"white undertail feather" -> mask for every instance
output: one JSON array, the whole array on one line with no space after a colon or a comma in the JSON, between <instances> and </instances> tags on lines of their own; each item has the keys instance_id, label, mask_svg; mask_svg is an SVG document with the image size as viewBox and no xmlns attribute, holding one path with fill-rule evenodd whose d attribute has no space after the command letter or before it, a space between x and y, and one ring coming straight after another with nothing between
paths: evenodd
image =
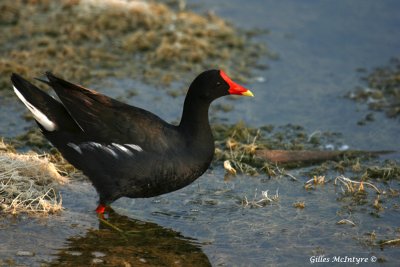
<instances>
[{"instance_id":1,"label":"white undertail feather","mask_svg":"<svg viewBox=\"0 0 400 267\"><path fill-rule=\"evenodd\" d=\"M43 113L26 100L25 98L18 90L14 85L13 88L15 93L18 97L26 106L31 112L33 116L39 124L40 124L48 131L53 131L57 129L57 125L55 123L48 119L48 117Z\"/></svg>"}]
</instances>

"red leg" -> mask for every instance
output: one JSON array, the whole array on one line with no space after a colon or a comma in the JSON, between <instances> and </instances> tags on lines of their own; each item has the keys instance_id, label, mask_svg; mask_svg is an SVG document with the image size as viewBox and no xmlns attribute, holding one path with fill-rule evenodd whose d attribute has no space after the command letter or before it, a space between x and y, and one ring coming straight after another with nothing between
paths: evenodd
<instances>
[{"instance_id":1,"label":"red leg","mask_svg":"<svg viewBox=\"0 0 400 267\"><path fill-rule=\"evenodd\" d=\"M97 208L96 209L96 213L100 214L104 214L104 213L106 210L107 206L102 204L99 204Z\"/></svg>"}]
</instances>

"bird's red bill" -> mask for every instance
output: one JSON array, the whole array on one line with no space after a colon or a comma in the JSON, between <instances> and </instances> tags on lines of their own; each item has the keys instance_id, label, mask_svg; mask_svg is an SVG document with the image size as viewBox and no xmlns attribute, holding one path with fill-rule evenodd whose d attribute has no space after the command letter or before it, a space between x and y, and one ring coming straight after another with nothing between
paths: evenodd
<instances>
[{"instance_id":1,"label":"bird's red bill","mask_svg":"<svg viewBox=\"0 0 400 267\"><path fill-rule=\"evenodd\" d=\"M220 69L220 74L223 79L227 82L230 88L229 88L228 92L231 94L247 96L254 96L251 91L240 85L234 82L221 70Z\"/></svg>"}]
</instances>

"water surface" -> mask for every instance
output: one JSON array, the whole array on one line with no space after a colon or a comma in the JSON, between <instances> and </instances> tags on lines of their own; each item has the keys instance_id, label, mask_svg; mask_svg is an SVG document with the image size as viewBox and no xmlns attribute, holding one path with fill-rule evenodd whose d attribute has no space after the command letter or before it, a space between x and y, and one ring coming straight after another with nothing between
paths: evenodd
<instances>
[{"instance_id":1,"label":"water surface","mask_svg":"<svg viewBox=\"0 0 400 267\"><path fill-rule=\"evenodd\" d=\"M94 211L97 199L96 193L89 183L76 182L63 188L63 203L66 209L62 214L43 219L21 218L1 218L0 223L0 235L3 245L0 250L0 264L9 261L19 264L34 265L45 262L57 265L63 262L72 265L85 265L96 262L119 266L126 260L137 265L170 265L185 266L194 262L201 266L296 266L309 264L311 256L344 256L366 258L376 257L387 266L399 265L398 248L374 246L373 235L378 240L398 237L400 217L398 196L384 198L385 211L377 213L372 205L376 194L369 190L364 203L356 206L351 198L342 196L341 188L333 186L333 181L310 192L304 189L304 182L311 178L304 175L305 168L291 171L298 181L287 178L270 178L264 175L253 177L240 175L225 182L223 166L215 166L193 184L179 191L151 199L121 199L113 205L116 212L109 220L124 232L122 234L98 222ZM356 69L361 68L369 69L385 65L390 58L400 54L400 1L252 1L245 4L240 0L207 1L188 1L189 6L193 4L198 12L212 10L238 26L247 29L258 28L270 30L270 34L257 37L258 41L267 43L269 48L280 56L275 62L262 56L260 63L270 65L268 70L255 69L248 86L256 95L255 99L217 100L234 106L233 111L212 113L213 120L233 123L241 119L253 127L267 124L282 125L289 123L302 125L309 131L331 131L343 133L343 140L353 149L400 150L399 123L379 113L375 114L375 120L364 126L356 125L367 113L367 108L342 97L357 86L364 86ZM107 80L111 87L102 91L154 112L169 121L177 121L180 117L183 97L172 98L166 92L128 79L116 80L111 77ZM11 109L16 116L24 111L23 107L11 105L1 100L1 135L12 136L23 131L27 123L15 116L7 117ZM271 194L279 193L279 200L264 207L250 208L241 204L244 197L258 199L265 189ZM387 183L377 183L382 190L399 189L398 180ZM305 209L293 208L293 202L305 201ZM344 218L354 222L356 226L336 224ZM34 252L33 256L17 256L18 251ZM139 92L136 96L127 96L126 88ZM331 172L330 179L338 174ZM397 153L394 159L400 159Z\"/></svg>"}]
</instances>

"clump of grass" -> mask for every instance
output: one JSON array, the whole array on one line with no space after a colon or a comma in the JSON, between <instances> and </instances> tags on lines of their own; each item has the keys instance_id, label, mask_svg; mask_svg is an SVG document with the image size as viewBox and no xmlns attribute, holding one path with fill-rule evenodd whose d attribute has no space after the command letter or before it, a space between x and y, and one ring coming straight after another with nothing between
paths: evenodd
<instances>
[{"instance_id":1,"label":"clump of grass","mask_svg":"<svg viewBox=\"0 0 400 267\"><path fill-rule=\"evenodd\" d=\"M400 180L400 165L395 161L385 161L384 164L378 165L366 166L366 168L364 168L364 173L362 176L363 179L376 179L384 181L393 180Z\"/></svg>"},{"instance_id":2,"label":"clump of grass","mask_svg":"<svg viewBox=\"0 0 400 267\"><path fill-rule=\"evenodd\" d=\"M250 164L255 162L255 157L254 159L255 152L258 147L256 141L259 135L258 131L255 136L251 138L249 134L246 143L239 143L234 139L236 134L235 131L230 139L229 137L226 142L226 147L229 148L229 154L227 157L229 161L233 163L233 169L238 169L242 173L253 175L258 175L257 168Z\"/></svg>"},{"instance_id":3,"label":"clump of grass","mask_svg":"<svg viewBox=\"0 0 400 267\"><path fill-rule=\"evenodd\" d=\"M311 179L305 182L305 186L304 184L305 189L316 189L314 188L318 185L322 185L326 183L325 176L319 176L313 175L315 176Z\"/></svg>"},{"instance_id":4,"label":"clump of grass","mask_svg":"<svg viewBox=\"0 0 400 267\"><path fill-rule=\"evenodd\" d=\"M9 151L1 152L5 150L0 149L0 211L13 214L23 213L38 214L46 214L58 212L62 209L62 200L61 196L56 189L58 184L62 184L68 181L66 177L60 175L55 165L50 162L48 156L44 155L39 155L34 153L26 154L19 154ZM0 148L5 148L8 146L0 141Z\"/></svg>"},{"instance_id":5,"label":"clump of grass","mask_svg":"<svg viewBox=\"0 0 400 267\"><path fill-rule=\"evenodd\" d=\"M52 147L48 140L43 135L38 127L35 127L30 129L26 132L10 140L9 139L10 145L8 145L15 153L15 149L24 149L28 148L34 152L38 154L46 154L51 163L55 164L57 167L57 169L63 173L67 173L69 177L80 178L84 177L78 170L65 160L61 154L56 148Z\"/></svg>"},{"instance_id":6,"label":"clump of grass","mask_svg":"<svg viewBox=\"0 0 400 267\"><path fill-rule=\"evenodd\" d=\"M278 188L272 197L268 196L268 190L264 191L261 192L261 197L258 197L257 194L257 189L255 192L253 199L249 201L246 195L242 201L242 203L243 207L258 208L263 207L273 202L277 202L279 199L279 195Z\"/></svg>"},{"instance_id":7,"label":"clump of grass","mask_svg":"<svg viewBox=\"0 0 400 267\"><path fill-rule=\"evenodd\" d=\"M175 10L165 4L154 1L126 1L122 0L102 1L89 0L27 1L2 0L0 4L2 35L0 42L0 88L9 88L9 76L13 71L25 76L37 76L48 70L61 74L64 78L83 83L109 76L128 76L159 84L163 83L167 84L185 75L189 78L203 70L212 67L224 69L240 81L249 74L250 66L255 66L260 55L266 50L264 45L251 41L252 34L237 29L226 21L211 13L200 15L185 9Z\"/></svg>"},{"instance_id":8,"label":"clump of grass","mask_svg":"<svg viewBox=\"0 0 400 267\"><path fill-rule=\"evenodd\" d=\"M363 88L358 88L353 92L349 93L348 97L354 100L367 103L369 108L374 111L384 111L388 117L396 117L400 115L400 57L392 58L387 66L376 68L363 78L366 82L367 86ZM373 120L373 115L368 114L364 120L359 122L359 124L364 124L368 121Z\"/></svg>"},{"instance_id":9,"label":"clump of grass","mask_svg":"<svg viewBox=\"0 0 400 267\"><path fill-rule=\"evenodd\" d=\"M374 201L373 200L373 204L372 206L374 207L377 212L385 210L384 209L384 208L381 203L380 196L381 195L377 195Z\"/></svg>"},{"instance_id":10,"label":"clump of grass","mask_svg":"<svg viewBox=\"0 0 400 267\"><path fill-rule=\"evenodd\" d=\"M327 161L323 163L318 165L307 171L308 176L321 176L325 175L330 172L334 171L338 173L343 175L348 174L356 174L361 177L361 180L366 181L370 180L383 181L383 182L391 180L400 180L400 166L397 160L387 160L383 161L375 160L376 156L374 156L374 153L363 153L366 155L360 155L355 152L350 152L344 155L340 161ZM354 153L356 157L352 158L351 159L352 153Z\"/></svg>"},{"instance_id":11,"label":"clump of grass","mask_svg":"<svg viewBox=\"0 0 400 267\"><path fill-rule=\"evenodd\" d=\"M347 177L343 174L335 177L333 184L341 190L341 195L338 199L338 201L349 201L349 206L346 207L351 210L356 206L360 206L367 205L372 208L369 213L373 216L380 217L379 213L385 210L387 208L381 203L385 203L390 198L398 196L398 191L389 187L385 187L386 181L386 179L382 180L378 178L372 178L365 175L358 175L358 178L351 178ZM316 179L310 179L305 186L307 188L315 188L314 181Z\"/></svg>"},{"instance_id":12,"label":"clump of grass","mask_svg":"<svg viewBox=\"0 0 400 267\"><path fill-rule=\"evenodd\" d=\"M262 161L255 156L256 149L265 148L265 144L262 140L262 133L260 129L246 127L243 123L239 123L233 126L221 125L214 126L214 132L216 136L216 161L224 161L224 167L228 173L235 175L237 172L253 176L258 174L263 171L263 168L271 174L275 174L272 166L266 162Z\"/></svg>"},{"instance_id":13,"label":"clump of grass","mask_svg":"<svg viewBox=\"0 0 400 267\"><path fill-rule=\"evenodd\" d=\"M297 208L298 209L304 209L306 206L304 201L298 201L294 203L293 202L293 207Z\"/></svg>"},{"instance_id":14,"label":"clump of grass","mask_svg":"<svg viewBox=\"0 0 400 267\"><path fill-rule=\"evenodd\" d=\"M213 132L216 132L218 137L223 138L216 141L217 146L216 151L216 160L224 162L224 167L228 173L235 175L238 172L250 175L259 175L259 169L263 165L255 158L255 152L259 145L258 139L261 131L245 127L243 124L238 124L236 128L226 128L221 125Z\"/></svg>"},{"instance_id":15,"label":"clump of grass","mask_svg":"<svg viewBox=\"0 0 400 267\"><path fill-rule=\"evenodd\" d=\"M361 181L356 181L346 177L343 175L339 175L341 176L336 177L334 181L335 186L336 185L340 184L345 186L341 188L344 193L356 194L355 193L366 191L365 190L365 186L367 186L373 189L379 194L382 192L373 184L369 182Z\"/></svg>"},{"instance_id":16,"label":"clump of grass","mask_svg":"<svg viewBox=\"0 0 400 267\"><path fill-rule=\"evenodd\" d=\"M279 149L286 150L323 149L325 145L329 144L335 147L341 146L337 140L340 135L329 133L317 133L307 134L303 127L294 125L287 125L280 127L275 127L268 125L258 128L247 127L243 122L233 125L227 125L221 124L212 126L216 142L215 158L217 162L224 162L225 169L231 174L242 173L249 175L256 175L264 173L271 177L280 175L289 176L294 180L298 179L286 172L283 168L279 168L276 164L269 162L256 154L261 150L270 150Z\"/></svg>"}]
</instances>

